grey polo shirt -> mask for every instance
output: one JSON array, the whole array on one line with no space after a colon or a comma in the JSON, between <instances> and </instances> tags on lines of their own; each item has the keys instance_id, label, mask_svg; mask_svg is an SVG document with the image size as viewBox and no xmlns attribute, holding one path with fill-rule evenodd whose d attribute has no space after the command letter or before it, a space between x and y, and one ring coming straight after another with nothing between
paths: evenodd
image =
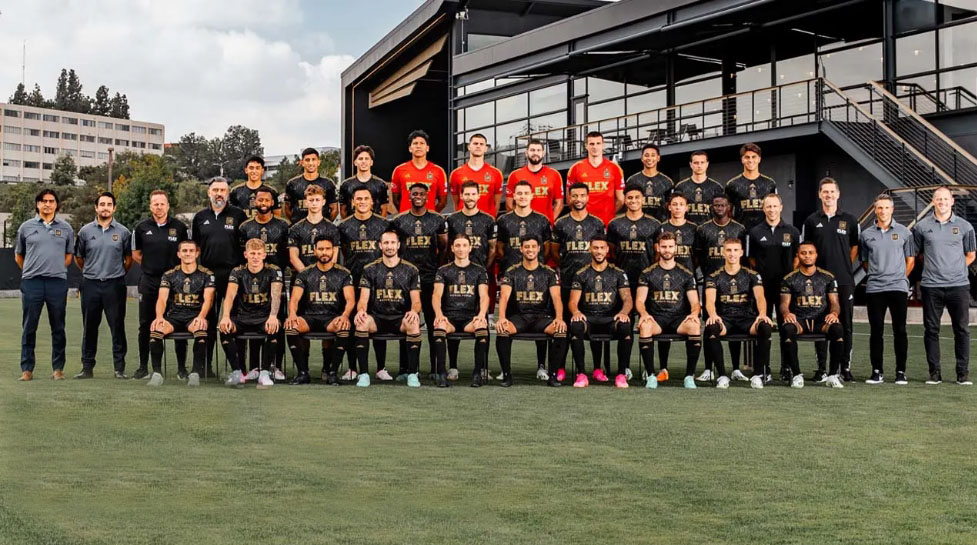
<instances>
[{"instance_id":1,"label":"grey polo shirt","mask_svg":"<svg viewBox=\"0 0 977 545\"><path fill-rule=\"evenodd\" d=\"M85 259L84 268L82 272L84 278L92 280L108 280L125 276L124 257L131 255L131 233L122 225L114 220L104 230L95 220L79 229L75 251L75 256Z\"/></svg>"},{"instance_id":2,"label":"grey polo shirt","mask_svg":"<svg viewBox=\"0 0 977 545\"><path fill-rule=\"evenodd\" d=\"M893 291L910 292L910 286L906 273L906 259L916 255L915 240L909 229L893 220L888 229L882 230L875 222L860 233L859 254L862 263L867 263L866 293Z\"/></svg>"},{"instance_id":3,"label":"grey polo shirt","mask_svg":"<svg viewBox=\"0 0 977 545\"><path fill-rule=\"evenodd\" d=\"M969 286L968 269L965 259L965 253L977 251L977 242L973 228L970 223L954 214L945 222L936 221L935 215L931 213L917 223L912 230L917 251L922 253L924 257L921 285L925 287L956 287Z\"/></svg>"},{"instance_id":4,"label":"grey polo shirt","mask_svg":"<svg viewBox=\"0 0 977 545\"><path fill-rule=\"evenodd\" d=\"M50 224L45 223L38 215L34 218L23 223L18 229L15 253L24 256L24 263L21 278L26 279L37 277L51 277L67 279L67 268L65 264L65 255L73 253L74 243L74 232L68 223L55 217Z\"/></svg>"}]
</instances>

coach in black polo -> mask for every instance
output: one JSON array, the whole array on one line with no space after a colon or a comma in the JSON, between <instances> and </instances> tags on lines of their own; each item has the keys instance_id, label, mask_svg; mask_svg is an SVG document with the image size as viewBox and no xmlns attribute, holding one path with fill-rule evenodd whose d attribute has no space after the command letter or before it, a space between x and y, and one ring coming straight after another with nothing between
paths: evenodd
<instances>
[{"instance_id":1,"label":"coach in black polo","mask_svg":"<svg viewBox=\"0 0 977 545\"><path fill-rule=\"evenodd\" d=\"M793 226L782 221L783 204L779 194L768 194L763 201L764 220L748 231L746 251L751 267L759 273L763 279L763 288L766 300L770 302L767 307L769 316L772 317L773 308L779 300L780 286L784 277L797 267L797 251L800 240L800 232Z\"/></svg>"},{"instance_id":2,"label":"coach in black polo","mask_svg":"<svg viewBox=\"0 0 977 545\"><path fill-rule=\"evenodd\" d=\"M851 365L852 339L852 320L855 284L854 279L854 263L858 254L860 228L857 218L850 214L839 210L840 186L833 178L825 177L819 182L819 197L821 201L821 208L806 219L801 232L802 241L813 241L817 249L817 266L827 270L833 274L837 280L840 309L840 320L844 330L844 347L841 368L841 375L845 381L853 380L850 369ZM825 370L827 355L827 343L818 342L816 346L819 374Z\"/></svg>"}]
</instances>

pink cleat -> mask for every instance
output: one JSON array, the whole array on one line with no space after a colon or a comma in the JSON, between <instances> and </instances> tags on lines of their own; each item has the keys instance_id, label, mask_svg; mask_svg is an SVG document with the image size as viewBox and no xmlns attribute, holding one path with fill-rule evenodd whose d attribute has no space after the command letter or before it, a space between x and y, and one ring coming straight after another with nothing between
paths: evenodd
<instances>
[{"instance_id":1,"label":"pink cleat","mask_svg":"<svg viewBox=\"0 0 977 545\"><path fill-rule=\"evenodd\" d=\"M606 375L602 369L597 369L592 373L592 377L595 381L602 382L608 382L609 378Z\"/></svg>"},{"instance_id":2,"label":"pink cleat","mask_svg":"<svg viewBox=\"0 0 977 545\"><path fill-rule=\"evenodd\" d=\"M586 374L582 373L576 375L575 381L573 385L574 388L584 388L589 386L589 382Z\"/></svg>"},{"instance_id":3,"label":"pink cleat","mask_svg":"<svg viewBox=\"0 0 977 545\"><path fill-rule=\"evenodd\" d=\"M566 373L565 369L561 368L559 368L556 375L556 380L560 382L564 381L566 378Z\"/></svg>"},{"instance_id":4,"label":"pink cleat","mask_svg":"<svg viewBox=\"0 0 977 545\"><path fill-rule=\"evenodd\" d=\"M626 375L622 374L618 374L615 379L615 388L627 388L629 387Z\"/></svg>"}]
</instances>

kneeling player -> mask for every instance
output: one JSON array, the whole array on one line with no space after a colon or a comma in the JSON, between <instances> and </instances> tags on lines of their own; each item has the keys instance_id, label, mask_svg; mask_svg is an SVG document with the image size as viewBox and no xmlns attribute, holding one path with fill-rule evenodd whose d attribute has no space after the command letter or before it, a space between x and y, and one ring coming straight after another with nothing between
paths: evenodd
<instances>
[{"instance_id":1,"label":"kneeling player","mask_svg":"<svg viewBox=\"0 0 977 545\"><path fill-rule=\"evenodd\" d=\"M148 383L149 386L160 386L163 382L161 371L164 338L174 332L188 332L194 335L192 371L188 378L188 386L198 386L200 376L206 363L207 331L206 316L213 302L215 289L215 278L212 272L197 265L197 260L199 253L196 243L190 240L184 240L178 246L179 266L166 272L162 277L156 305L156 318L150 325L150 353L152 361L153 373Z\"/></svg>"},{"instance_id":2,"label":"kneeling player","mask_svg":"<svg viewBox=\"0 0 977 545\"><path fill-rule=\"evenodd\" d=\"M314 242L316 264L306 268L296 275L292 283L292 293L289 302L289 313L284 325L289 344L298 372L292 385L310 384L309 363L309 340L303 336L307 333L329 332L335 334L330 359L323 362L327 385L338 385L337 371L349 347L351 318L355 305L355 292L350 271L334 262L335 254L332 237L321 234Z\"/></svg>"},{"instance_id":3,"label":"kneeling player","mask_svg":"<svg viewBox=\"0 0 977 545\"><path fill-rule=\"evenodd\" d=\"M606 237L601 233L590 237L591 263L577 271L572 279L569 301L571 320L569 327L571 347L577 374L573 387L586 387L588 383L585 367L585 357L584 338L594 334L611 334L617 342L618 369L614 385L619 388L628 388L627 373L632 345L632 325L630 319L632 303L628 279L624 271L607 262L609 247ZM558 386L561 378L557 370L557 376L551 376L549 380L552 385ZM606 377L595 369L593 378ZM599 343L595 350L601 350Z\"/></svg>"},{"instance_id":4,"label":"kneeling player","mask_svg":"<svg viewBox=\"0 0 977 545\"><path fill-rule=\"evenodd\" d=\"M798 251L799 267L785 277L782 282L779 313L783 318L783 324L780 329L784 359L792 372L791 387L802 388L804 381L799 367L797 337L801 334L823 334L830 345L830 365L828 377L818 376L814 379L831 387L842 388L843 384L839 374L844 348L844 332L839 320L840 305L837 290L837 283L833 274L816 266L817 250L813 242L808 241L800 244Z\"/></svg>"},{"instance_id":5,"label":"kneeling player","mask_svg":"<svg viewBox=\"0 0 977 545\"><path fill-rule=\"evenodd\" d=\"M638 280L637 301L636 305L639 315L639 349L647 377L645 388L657 388L658 380L654 370L654 337L663 334L677 334L686 336L687 365L683 384L686 388L695 389L694 373L701 349L700 333L701 323L699 317L701 309L693 272L675 262L676 244L676 234L664 231L657 238L658 262L644 270Z\"/></svg>"},{"instance_id":6,"label":"kneeling player","mask_svg":"<svg viewBox=\"0 0 977 545\"><path fill-rule=\"evenodd\" d=\"M265 336L261 349L261 369L258 380L257 389L270 388L274 383L271 377L270 369L277 350L277 339L275 335L280 327L278 315L283 285L282 271L278 266L264 263L266 254L265 243L258 239L249 239L245 245L245 256L247 264L236 267L230 272L223 311L223 317L218 326L221 333L221 342L225 349L232 372L225 384L232 386L237 386L245 383L240 355L238 351L237 336L246 333L257 333Z\"/></svg>"},{"instance_id":7,"label":"kneeling player","mask_svg":"<svg viewBox=\"0 0 977 545\"><path fill-rule=\"evenodd\" d=\"M488 341L488 325L486 317L489 305L488 276L485 268L470 261L471 241L463 231L455 234L451 247L455 261L439 268L434 278L433 307L435 313L433 338L434 342L432 349L435 357L438 387L447 387L449 383L445 367L447 335L459 330L476 335L472 387L482 386L482 370L487 369Z\"/></svg>"},{"instance_id":8,"label":"kneeling player","mask_svg":"<svg viewBox=\"0 0 977 545\"><path fill-rule=\"evenodd\" d=\"M512 385L511 362L512 335L519 333L545 333L551 337L549 357L549 377L554 377L560 367L566 344L567 326L562 319L563 311L556 271L539 263L540 239L525 236L520 242L521 263L509 267L504 273L500 283L499 319L496 324L497 340L497 350L503 375L501 386L508 387Z\"/></svg>"},{"instance_id":9,"label":"kneeling player","mask_svg":"<svg viewBox=\"0 0 977 545\"><path fill-rule=\"evenodd\" d=\"M369 341L370 334L405 333L407 338L407 387L420 387L418 371L421 342L419 313L421 309L421 290L419 272L415 266L399 257L400 241L397 231L387 230L380 237L381 258L368 264L363 270L360 282L360 295L354 322L356 339L355 346L359 369L356 386L367 387L371 384L368 369Z\"/></svg>"},{"instance_id":10,"label":"kneeling player","mask_svg":"<svg viewBox=\"0 0 977 545\"><path fill-rule=\"evenodd\" d=\"M739 264L743 253L742 241L731 237L723 242L724 265L705 280L706 309L708 314L705 331L705 347L709 356L716 366L719 377L716 387L724 389L729 387L729 379L726 375L721 338L729 334L747 334L756 338L756 346L754 367L757 371L751 379L751 387L762 388L767 380L765 372L769 365L770 343L772 332L772 322L767 315L762 281L758 273Z\"/></svg>"}]
</instances>

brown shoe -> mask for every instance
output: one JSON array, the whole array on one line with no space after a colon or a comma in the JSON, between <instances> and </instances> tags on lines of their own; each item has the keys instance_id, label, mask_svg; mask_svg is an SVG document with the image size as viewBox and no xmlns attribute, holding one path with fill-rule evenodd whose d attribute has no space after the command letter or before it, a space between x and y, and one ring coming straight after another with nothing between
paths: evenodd
<instances>
[{"instance_id":1,"label":"brown shoe","mask_svg":"<svg viewBox=\"0 0 977 545\"><path fill-rule=\"evenodd\" d=\"M64 374L62 370L55 370L52 375L51 378L54 380L64 380L65 378Z\"/></svg>"},{"instance_id":2,"label":"brown shoe","mask_svg":"<svg viewBox=\"0 0 977 545\"><path fill-rule=\"evenodd\" d=\"M24 371L21 376L20 375L19 381L31 381L33 377L33 373L30 371Z\"/></svg>"}]
</instances>

